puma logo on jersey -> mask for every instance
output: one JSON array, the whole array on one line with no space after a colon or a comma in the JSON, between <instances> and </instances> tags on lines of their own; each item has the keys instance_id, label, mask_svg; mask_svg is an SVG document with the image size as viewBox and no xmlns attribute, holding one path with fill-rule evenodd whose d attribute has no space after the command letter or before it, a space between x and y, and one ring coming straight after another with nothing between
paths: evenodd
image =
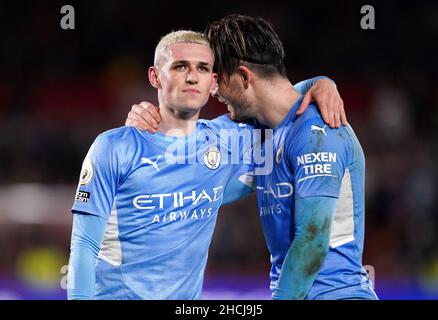
<instances>
[{"instance_id":1,"label":"puma logo on jersey","mask_svg":"<svg viewBox=\"0 0 438 320\"><path fill-rule=\"evenodd\" d=\"M327 135L325 131L326 125L322 128L316 125L312 125L311 128L312 131L315 130L323 132L324 134L324 135L328 136Z\"/></svg>"},{"instance_id":2,"label":"puma logo on jersey","mask_svg":"<svg viewBox=\"0 0 438 320\"><path fill-rule=\"evenodd\" d=\"M150 159L146 157L142 157L141 160L142 163L148 164L152 165L159 173L160 170L157 164L158 160L161 158L161 154L155 161L153 161Z\"/></svg>"}]
</instances>

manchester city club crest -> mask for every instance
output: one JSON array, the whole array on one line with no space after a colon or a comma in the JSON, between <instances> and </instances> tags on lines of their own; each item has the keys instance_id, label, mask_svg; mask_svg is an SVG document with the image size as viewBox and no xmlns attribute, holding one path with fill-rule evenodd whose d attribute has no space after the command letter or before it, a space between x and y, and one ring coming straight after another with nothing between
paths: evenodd
<instances>
[{"instance_id":1,"label":"manchester city club crest","mask_svg":"<svg viewBox=\"0 0 438 320\"><path fill-rule=\"evenodd\" d=\"M80 185L86 185L92 180L94 173L93 165L91 161L87 158L86 158L83 163L82 169L80 175Z\"/></svg>"},{"instance_id":2,"label":"manchester city club crest","mask_svg":"<svg viewBox=\"0 0 438 320\"><path fill-rule=\"evenodd\" d=\"M215 146L212 146L208 148L204 155L204 162L207 167L213 170L217 169L219 167L220 163L220 159L221 157L219 149Z\"/></svg>"},{"instance_id":3,"label":"manchester city club crest","mask_svg":"<svg viewBox=\"0 0 438 320\"><path fill-rule=\"evenodd\" d=\"M284 144L282 143L279 148L276 154L276 164L280 164L283 154L284 150Z\"/></svg>"}]
</instances>

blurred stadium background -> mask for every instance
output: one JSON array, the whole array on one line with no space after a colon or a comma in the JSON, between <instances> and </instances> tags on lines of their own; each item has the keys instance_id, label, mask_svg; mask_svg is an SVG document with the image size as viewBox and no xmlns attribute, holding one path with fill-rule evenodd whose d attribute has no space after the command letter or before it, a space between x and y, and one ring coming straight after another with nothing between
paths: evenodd
<instances>
[{"instance_id":1,"label":"blurred stadium background","mask_svg":"<svg viewBox=\"0 0 438 320\"><path fill-rule=\"evenodd\" d=\"M202 31L207 22L230 13L258 15L270 19L283 41L287 54L287 69L293 82L323 74L334 79L344 100L349 120L362 143L367 161L366 218L366 242L363 262L374 269L376 291L382 299L438 299L438 227L437 202L438 80L437 72L438 6L437 1L330 1L324 2L302 1L232 1L199 2L177 1L125 1L107 0L88 2L1 2L0 14L0 299L65 299L65 269L68 259L72 217L70 212L81 163L91 143L99 132L122 125L132 104L143 100L156 101L155 93L147 82L147 67L152 63L154 46L163 34L183 27ZM268 278L269 260L258 218L255 195L222 208L211 247L204 294L204 299L269 299ZM360 7L367 4L373 5L376 13L376 30L360 29ZM74 5L76 30L62 30L60 8L65 4ZM203 118L212 118L227 111L219 102L211 100L202 113Z\"/></svg>"}]
</instances>

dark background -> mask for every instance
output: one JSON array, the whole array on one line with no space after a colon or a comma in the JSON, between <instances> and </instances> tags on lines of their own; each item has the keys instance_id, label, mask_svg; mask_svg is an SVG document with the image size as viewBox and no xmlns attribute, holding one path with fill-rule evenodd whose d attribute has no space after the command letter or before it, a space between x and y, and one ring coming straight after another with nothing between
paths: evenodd
<instances>
[{"instance_id":1,"label":"dark background","mask_svg":"<svg viewBox=\"0 0 438 320\"><path fill-rule=\"evenodd\" d=\"M162 35L184 27L202 32L207 22L231 13L238 13L261 16L271 21L283 42L287 54L286 67L293 83L319 75L325 75L335 80L345 104L348 118L363 146L367 163L365 248L363 263L374 267L376 291L383 299L438 299L437 134L438 120L438 79L437 75L438 3L434 1L284 1L219 1L207 2L171 1L119 1L11 2L0 5L0 299L65 298L65 291L59 289L68 259L71 225L70 209L82 161L90 145L98 133L123 124L132 104L143 100L156 101L156 93L147 82L147 68L153 61L154 48ZM255 195L221 209L211 249L206 278L206 298L269 298L268 285L269 259L258 219ZM363 30L360 26L362 5L373 5L376 17L375 30ZM60 26L62 5L71 4L75 10L75 30L63 30ZM226 112L225 106L211 99L202 112L202 118L211 118Z\"/></svg>"}]
</instances>

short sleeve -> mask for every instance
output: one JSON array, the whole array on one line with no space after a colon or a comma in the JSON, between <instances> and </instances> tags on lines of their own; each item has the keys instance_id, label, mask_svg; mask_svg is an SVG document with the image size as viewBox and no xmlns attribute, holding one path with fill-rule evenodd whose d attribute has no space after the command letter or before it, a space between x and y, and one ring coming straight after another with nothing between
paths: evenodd
<instances>
[{"instance_id":1,"label":"short sleeve","mask_svg":"<svg viewBox=\"0 0 438 320\"><path fill-rule=\"evenodd\" d=\"M99 135L90 148L83 162L72 212L83 212L102 217L108 220L114 200L117 188L119 164L115 148L111 143L106 135Z\"/></svg>"},{"instance_id":2,"label":"short sleeve","mask_svg":"<svg viewBox=\"0 0 438 320\"><path fill-rule=\"evenodd\" d=\"M320 118L315 118L307 121L297 128L292 144L288 146L288 152L294 174L293 179L295 194L295 198L301 198L313 196L328 196L338 198L345 170L348 163L348 149L351 148L351 142L348 134L344 128L332 129L325 125Z\"/></svg>"}]
</instances>

